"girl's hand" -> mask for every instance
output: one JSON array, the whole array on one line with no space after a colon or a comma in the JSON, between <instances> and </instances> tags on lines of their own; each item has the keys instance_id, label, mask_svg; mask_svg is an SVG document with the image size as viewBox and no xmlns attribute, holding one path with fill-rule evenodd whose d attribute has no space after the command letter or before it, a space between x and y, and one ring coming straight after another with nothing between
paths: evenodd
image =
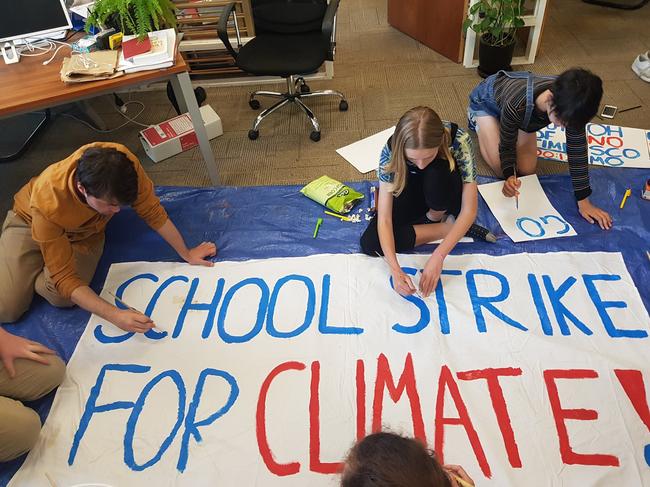
<instances>
[{"instance_id":1,"label":"girl's hand","mask_svg":"<svg viewBox=\"0 0 650 487\"><path fill-rule=\"evenodd\" d=\"M592 224L597 222L601 229L610 229L612 225L612 220L610 215L603 210L591 204L587 197L585 199L578 201L578 206L579 212L583 218Z\"/></svg>"},{"instance_id":2,"label":"girl's hand","mask_svg":"<svg viewBox=\"0 0 650 487\"><path fill-rule=\"evenodd\" d=\"M401 270L392 272L393 286L396 292L403 296L411 295L415 293L416 289L410 277L400 269Z\"/></svg>"},{"instance_id":3,"label":"girl's hand","mask_svg":"<svg viewBox=\"0 0 650 487\"><path fill-rule=\"evenodd\" d=\"M469 476L461 466L457 465L448 465L443 465L443 470L448 474L451 480L453 487L473 487L475 484L473 480Z\"/></svg>"},{"instance_id":4,"label":"girl's hand","mask_svg":"<svg viewBox=\"0 0 650 487\"><path fill-rule=\"evenodd\" d=\"M521 182L514 176L510 176L504 183L502 190L503 196L510 197L519 196L519 191L517 190L521 187Z\"/></svg>"},{"instance_id":5,"label":"girl's hand","mask_svg":"<svg viewBox=\"0 0 650 487\"><path fill-rule=\"evenodd\" d=\"M442 270L444 258L434 252L428 260L422 272L422 276L420 280L420 292L423 297L427 298L436 287Z\"/></svg>"}]
</instances>

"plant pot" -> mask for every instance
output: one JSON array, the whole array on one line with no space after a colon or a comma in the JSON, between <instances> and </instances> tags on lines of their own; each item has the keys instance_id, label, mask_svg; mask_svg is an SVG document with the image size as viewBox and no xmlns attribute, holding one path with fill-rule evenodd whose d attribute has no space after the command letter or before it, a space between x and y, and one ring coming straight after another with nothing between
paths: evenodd
<instances>
[{"instance_id":1,"label":"plant pot","mask_svg":"<svg viewBox=\"0 0 650 487\"><path fill-rule=\"evenodd\" d=\"M486 34L480 37L479 48L479 61L478 72L480 76L484 78L488 76L496 73L501 70L512 71L511 63L516 42L514 37L510 43L502 46L494 46L490 38L486 39Z\"/></svg>"},{"instance_id":2,"label":"plant pot","mask_svg":"<svg viewBox=\"0 0 650 487\"><path fill-rule=\"evenodd\" d=\"M124 31L122 31L122 27L121 18L118 12L113 13L105 20L104 25L107 28L114 28L117 32L121 32L125 35L131 35L136 34L132 30L125 25ZM132 17L134 14L133 7L130 7Z\"/></svg>"}]
</instances>

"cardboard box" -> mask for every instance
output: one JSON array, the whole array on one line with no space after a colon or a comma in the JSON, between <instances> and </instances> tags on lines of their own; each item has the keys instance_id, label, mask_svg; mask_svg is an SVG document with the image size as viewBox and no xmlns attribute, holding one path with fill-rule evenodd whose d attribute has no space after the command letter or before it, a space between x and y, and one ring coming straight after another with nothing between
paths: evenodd
<instances>
[{"instance_id":1,"label":"cardboard box","mask_svg":"<svg viewBox=\"0 0 650 487\"><path fill-rule=\"evenodd\" d=\"M161 123L147 128L140 132L140 139L146 153L155 162L159 162L174 155L192 148L198 145L198 140L188 112ZM222 124L220 118L210 105L199 107L209 140L223 134Z\"/></svg>"}]
</instances>

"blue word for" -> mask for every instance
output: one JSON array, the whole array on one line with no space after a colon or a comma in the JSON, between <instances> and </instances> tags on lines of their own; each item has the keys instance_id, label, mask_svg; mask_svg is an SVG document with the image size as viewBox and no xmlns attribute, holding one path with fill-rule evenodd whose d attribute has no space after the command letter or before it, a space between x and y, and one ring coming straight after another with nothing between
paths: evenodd
<instances>
[{"instance_id":1,"label":"blue word for","mask_svg":"<svg viewBox=\"0 0 650 487\"><path fill-rule=\"evenodd\" d=\"M204 369L199 375L191 401L186 410L187 396L185 384L179 372L175 370L167 370L158 374L146 384L135 401L116 401L104 404L98 404L98 399L107 373L117 372L131 374L141 374L149 372L152 367L134 364L105 364L100 371L96 382L91 390L68 456L68 465L73 466L81 442L94 415L121 409L131 410L126 426L123 443L124 447L124 462L131 470L142 471L156 464L163 456L182 428L180 452L177 467L180 472L184 471L187 465L190 436L197 442L203 441L199 428L209 426L229 411L239 396L239 387L234 377L226 371L209 368ZM176 421L169 434L162 442L157 452L149 460L138 462L135 458L133 445L135 432L139 417L152 390L165 379L172 382L178 392L178 408L176 414ZM209 377L216 377L224 381L229 390L227 399L221 407L205 418L197 420L197 411L205 384Z\"/></svg>"},{"instance_id":2,"label":"blue word for","mask_svg":"<svg viewBox=\"0 0 650 487\"><path fill-rule=\"evenodd\" d=\"M217 334L224 343L243 343L252 340L264 329L268 335L277 338L292 338L304 333L315 321L320 334L362 334L363 328L339 326L328 324L331 278L329 274L323 275L320 285L320 305L316 316L317 291L314 282L307 275L291 274L280 278L271 287L263 278L252 277L241 280L226 289L226 279L218 278L211 302L198 303L194 301L198 289L201 282L199 278L190 279L183 275L171 276L159 284L153 293L144 311L147 316L151 316L161 296L171 286L183 286L186 293L186 298L177 318L170 338L178 338L183 330L189 311L207 312L201 335L206 340L216 326ZM279 300L295 301L295 293L282 293L282 289L290 282L297 283L305 289L307 296L303 322L285 332L279 328L275 314ZM256 316L253 324L247 325L248 331L238 335L229 331L226 325L230 306L242 289L249 287L258 291L260 297L247 305L256 310ZM133 336L133 331L114 336L105 334L102 324L94 328L94 335L97 341L107 344L124 342ZM153 274L145 273L134 276L123 283L116 290L117 297L121 299L128 286L139 280L146 280L158 283L159 277ZM145 333L146 338L157 340L168 337L168 332L152 329ZM120 302L116 301L116 306L125 308Z\"/></svg>"},{"instance_id":3,"label":"blue word for","mask_svg":"<svg viewBox=\"0 0 650 487\"><path fill-rule=\"evenodd\" d=\"M586 336L593 335L593 330L573 313L562 300L569 290L580 284L586 292L601 321L603 327L609 337L643 339L648 338L648 331L641 329L622 329L617 327L608 312L609 308L625 309L628 305L623 301L606 301L600 294L596 285L598 281L611 282L620 281L622 276L614 274L582 274L581 281L571 276L555 285L549 275L537 275L529 273L527 278L532 304L543 333L549 337L555 333L544 298L544 294L548 301L561 335L568 336L572 334L571 326ZM509 282L503 274L492 270L482 269L472 269L465 272L465 282L478 333L487 333L485 313L489 313L507 325L524 332L532 328L530 323L521 323L508 315L504 310L507 306L500 308L495 305L506 301L511 294ZM431 321L431 313L426 303L416 295L402 296L419 310L419 318L416 323L407 325L396 322L392 327L397 332L407 334L418 333L427 327ZM444 334L451 333L451 327L444 289L443 276L462 276L464 271L444 269L435 291L440 331ZM489 278L491 282L490 288L493 292L489 295L480 295L477 285L477 277ZM417 275L418 269L404 266L403 271L409 275ZM517 307L525 306L524 301L518 300ZM389 283L393 288L392 278ZM539 281L543 284L543 292Z\"/></svg>"},{"instance_id":4,"label":"blue word for","mask_svg":"<svg viewBox=\"0 0 650 487\"><path fill-rule=\"evenodd\" d=\"M562 225L560 229L556 229L555 231L549 230L549 235L564 235L572 229L565 220L556 215L547 215L539 217L539 220L529 217L521 217L516 220L516 227L530 238L539 238L547 236L547 232L545 227L550 225L549 220L555 221Z\"/></svg>"}]
</instances>

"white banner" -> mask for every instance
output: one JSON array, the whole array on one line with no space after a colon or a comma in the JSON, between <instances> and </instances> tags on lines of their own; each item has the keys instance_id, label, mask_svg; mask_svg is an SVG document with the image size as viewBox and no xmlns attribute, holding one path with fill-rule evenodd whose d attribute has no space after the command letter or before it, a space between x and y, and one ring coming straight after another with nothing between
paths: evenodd
<instances>
[{"instance_id":1,"label":"white banner","mask_svg":"<svg viewBox=\"0 0 650 487\"><path fill-rule=\"evenodd\" d=\"M613 167L650 168L650 132L642 129L601 124L589 123L586 127L589 160L590 164ZM537 132L537 155L541 158L559 161L568 161L566 150L566 137L565 128L551 124Z\"/></svg>"},{"instance_id":2,"label":"white banner","mask_svg":"<svg viewBox=\"0 0 650 487\"><path fill-rule=\"evenodd\" d=\"M462 464L480 486L649 485L650 415L646 394L649 377L648 342L650 319L619 253L546 253L494 257L483 255L448 256L439 287L431 298L401 297L390 288L390 273L381 259L357 255L328 255L243 262L221 262L212 269L165 263L114 264L109 271L103 296L109 291L152 316L159 329L144 335L129 335L93 315L77 346L38 443L9 485L15 486L132 485L169 486L336 486L336 471L355 438L383 426L425 439L444 462ZM427 255L404 255L399 258L407 273L416 275L426 262Z\"/></svg>"}]
</instances>

